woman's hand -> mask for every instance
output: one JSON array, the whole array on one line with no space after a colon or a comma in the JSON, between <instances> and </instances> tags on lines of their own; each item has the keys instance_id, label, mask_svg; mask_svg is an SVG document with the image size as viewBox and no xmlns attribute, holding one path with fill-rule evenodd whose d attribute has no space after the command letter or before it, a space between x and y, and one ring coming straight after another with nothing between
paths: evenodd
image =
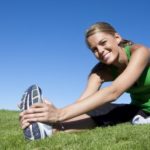
<instances>
[{"instance_id":1,"label":"woman's hand","mask_svg":"<svg viewBox=\"0 0 150 150\"><path fill-rule=\"evenodd\" d=\"M44 101L44 103L37 103L32 105L29 109L24 111L25 112L21 112L19 118L20 116L20 122L22 129L24 129L28 126L29 126L31 122L40 122L53 123L57 122L58 115L58 111L59 111L54 105L47 101Z\"/></svg>"}]
</instances>

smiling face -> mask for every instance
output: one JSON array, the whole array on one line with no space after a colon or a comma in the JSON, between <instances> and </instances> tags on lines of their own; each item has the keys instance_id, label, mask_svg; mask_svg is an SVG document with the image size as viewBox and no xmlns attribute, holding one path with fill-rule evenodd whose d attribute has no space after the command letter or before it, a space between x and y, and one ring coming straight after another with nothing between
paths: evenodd
<instances>
[{"instance_id":1,"label":"smiling face","mask_svg":"<svg viewBox=\"0 0 150 150\"><path fill-rule=\"evenodd\" d=\"M104 63L109 65L110 64L115 64L119 55L119 51L120 47L117 45L120 43L121 39L120 35L116 33L115 32L114 36L110 34L102 32L97 32L97 33L90 35L87 39L88 44L90 48L94 54L97 59Z\"/></svg>"}]
</instances>

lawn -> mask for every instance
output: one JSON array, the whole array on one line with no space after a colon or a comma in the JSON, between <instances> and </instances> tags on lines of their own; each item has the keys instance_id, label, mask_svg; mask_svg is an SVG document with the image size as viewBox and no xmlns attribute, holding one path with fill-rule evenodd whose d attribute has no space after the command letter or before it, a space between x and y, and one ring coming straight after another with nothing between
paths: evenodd
<instances>
[{"instance_id":1,"label":"lawn","mask_svg":"<svg viewBox=\"0 0 150 150\"><path fill-rule=\"evenodd\" d=\"M87 131L83 131L79 133L59 133L54 135L50 138L47 138L43 140L37 141L26 141L19 126L18 117L18 112L16 111L0 110L0 150L55 150L149 150L150 148L150 125L138 125L134 126L128 123L115 126L111 126L103 128L97 128Z\"/></svg>"}]
</instances>

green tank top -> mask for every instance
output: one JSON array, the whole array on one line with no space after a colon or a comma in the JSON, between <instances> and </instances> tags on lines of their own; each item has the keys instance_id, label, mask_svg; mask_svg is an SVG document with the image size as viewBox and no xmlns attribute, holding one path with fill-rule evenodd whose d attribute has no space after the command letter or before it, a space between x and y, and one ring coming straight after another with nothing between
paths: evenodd
<instances>
[{"instance_id":1,"label":"green tank top","mask_svg":"<svg viewBox=\"0 0 150 150\"><path fill-rule=\"evenodd\" d=\"M131 104L135 105L139 107L143 110L150 113L150 67L148 66L146 67L145 68L143 72L137 81L131 88L126 91L126 92L130 93L131 100ZM123 49L125 49L126 54L128 58L128 61L130 61L131 54L130 50L130 46L127 46ZM113 67L112 68L112 73L115 78L118 76L117 73L117 68ZM134 77L134 73L133 71L133 75Z\"/></svg>"}]
</instances>

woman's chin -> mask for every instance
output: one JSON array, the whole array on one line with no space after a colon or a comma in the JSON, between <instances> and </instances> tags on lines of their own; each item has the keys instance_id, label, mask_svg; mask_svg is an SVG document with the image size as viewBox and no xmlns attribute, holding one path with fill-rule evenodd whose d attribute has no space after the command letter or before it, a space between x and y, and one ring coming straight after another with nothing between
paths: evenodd
<instances>
[{"instance_id":1,"label":"woman's chin","mask_svg":"<svg viewBox=\"0 0 150 150\"><path fill-rule=\"evenodd\" d=\"M109 59L107 60L103 61L105 60L101 61L101 62L107 65L109 65L113 64L113 61Z\"/></svg>"}]
</instances>

